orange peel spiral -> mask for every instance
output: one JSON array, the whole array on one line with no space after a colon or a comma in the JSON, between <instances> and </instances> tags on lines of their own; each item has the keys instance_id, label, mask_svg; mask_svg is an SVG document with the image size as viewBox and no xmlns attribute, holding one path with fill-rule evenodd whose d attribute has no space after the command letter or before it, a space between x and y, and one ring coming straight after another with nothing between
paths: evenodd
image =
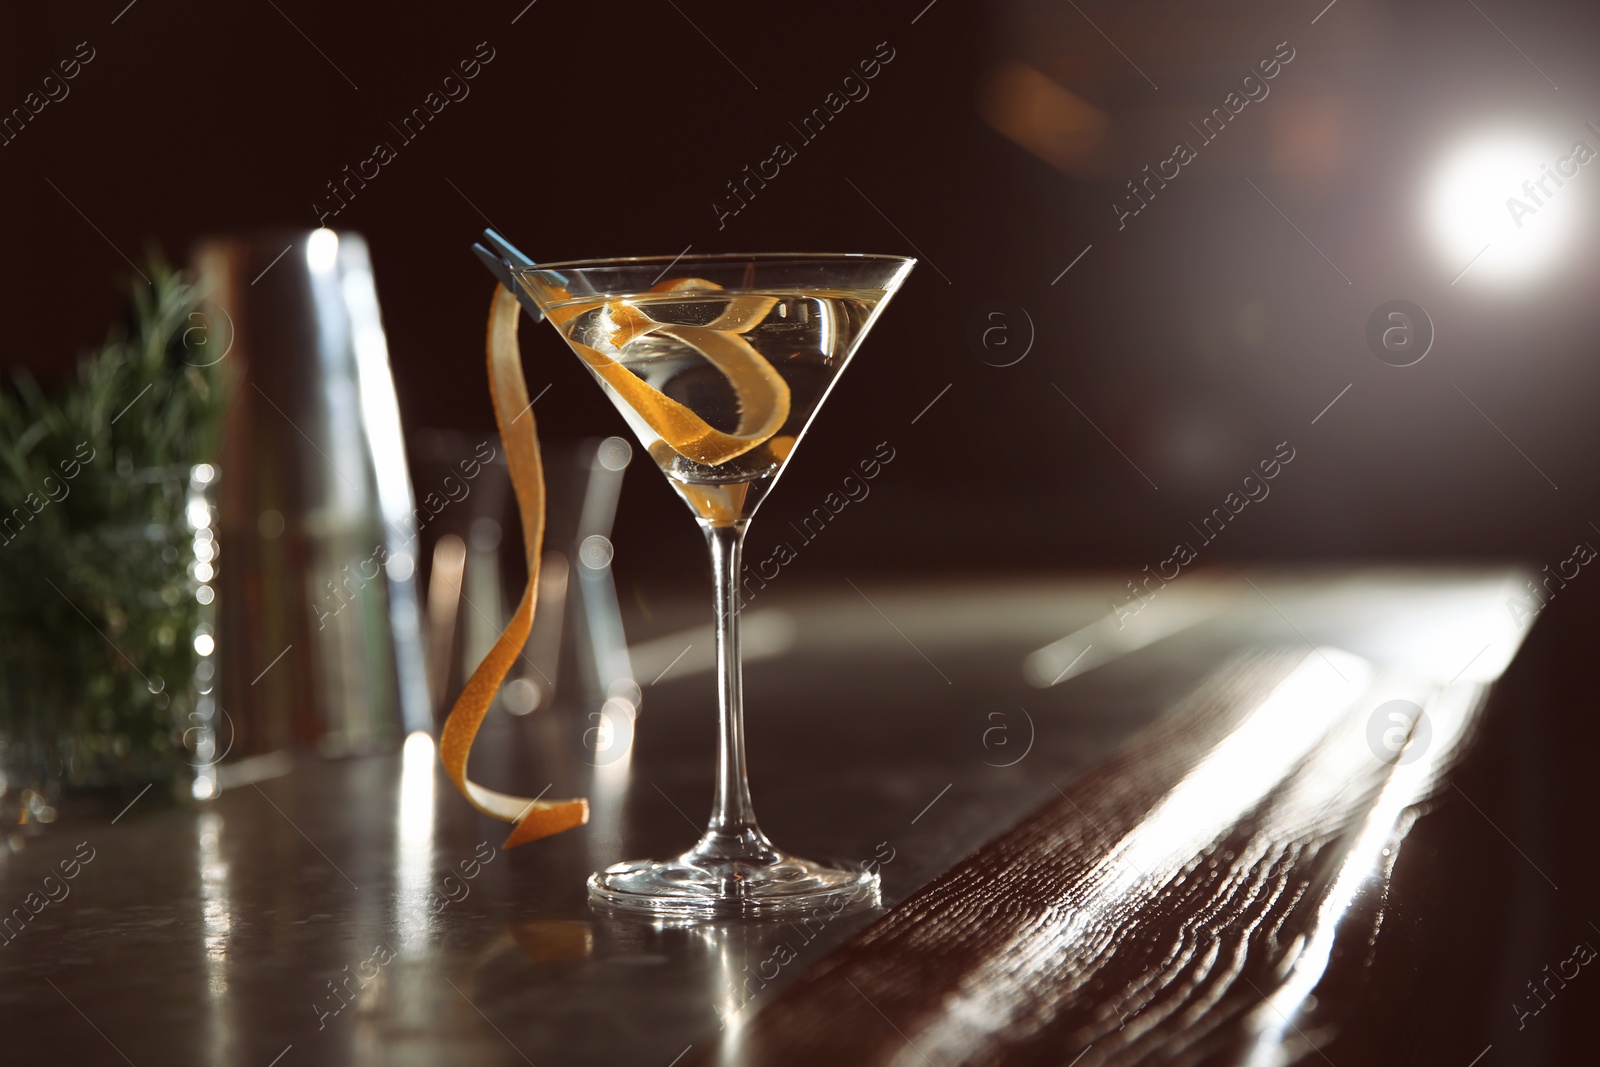
<instances>
[{"instance_id":1,"label":"orange peel spiral","mask_svg":"<svg viewBox=\"0 0 1600 1067\"><path fill-rule=\"evenodd\" d=\"M502 847L510 848L587 823L588 805L585 799L542 800L497 792L472 781L467 774L467 762L474 740L500 685L525 646L533 623L545 522L545 487L535 422L522 370L517 335L521 307L513 294L498 286L491 309L488 331L488 368L493 406L524 531L528 583L511 620L465 686L445 722L440 736L440 756L452 781L471 804L485 814L515 825Z\"/></svg>"}]
</instances>

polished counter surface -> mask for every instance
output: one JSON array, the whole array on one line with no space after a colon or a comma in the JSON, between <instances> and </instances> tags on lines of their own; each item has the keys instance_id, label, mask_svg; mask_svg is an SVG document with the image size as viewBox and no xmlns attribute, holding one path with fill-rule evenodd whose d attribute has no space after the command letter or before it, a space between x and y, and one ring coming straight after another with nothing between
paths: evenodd
<instances>
[{"instance_id":1,"label":"polished counter surface","mask_svg":"<svg viewBox=\"0 0 1600 1067\"><path fill-rule=\"evenodd\" d=\"M354 1063L652 1064L806 1062L935 1063L1317 1062L1363 1029L1363 999L1384 982L1345 967L1355 942L1368 972L1388 958L1382 916L1413 822L1452 789L1448 777L1474 745L1490 690L1523 641L1502 603L1522 579L1509 571L1190 575L1130 619L1106 615L1116 582L1088 580L844 588L834 595L764 602L748 613L755 654L746 666L750 765L755 806L774 841L802 855L879 860L883 905L787 922L666 923L593 911L583 889L587 872L621 859L668 854L693 842L705 815L714 758L713 678L692 648L646 690L635 741L596 757L580 709L492 715L474 761L475 778L493 787L591 798L588 827L504 853L504 825L479 817L451 788L425 735L398 753L302 765L188 808L142 798L114 819L66 815L0 863L0 903L25 909L0 943L0 1011L8 1062L280 1065ZM1393 700L1427 711L1428 737L1380 713ZM640 677L681 635L641 641ZM1187 891L1219 877L1241 891Z\"/></svg>"}]
</instances>

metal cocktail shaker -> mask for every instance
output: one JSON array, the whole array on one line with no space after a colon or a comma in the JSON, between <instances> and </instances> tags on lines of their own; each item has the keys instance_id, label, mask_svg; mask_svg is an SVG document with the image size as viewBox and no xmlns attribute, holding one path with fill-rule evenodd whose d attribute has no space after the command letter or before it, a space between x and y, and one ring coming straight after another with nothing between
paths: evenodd
<instances>
[{"instance_id":1,"label":"metal cocktail shaker","mask_svg":"<svg viewBox=\"0 0 1600 1067\"><path fill-rule=\"evenodd\" d=\"M220 455L214 766L199 768L198 796L208 773L220 787L278 773L305 751L334 756L387 747L431 723L416 587L416 527L397 404L367 247L359 236L320 229L212 239L198 247L194 264L211 301L205 312L209 360L228 361L233 395Z\"/></svg>"}]
</instances>

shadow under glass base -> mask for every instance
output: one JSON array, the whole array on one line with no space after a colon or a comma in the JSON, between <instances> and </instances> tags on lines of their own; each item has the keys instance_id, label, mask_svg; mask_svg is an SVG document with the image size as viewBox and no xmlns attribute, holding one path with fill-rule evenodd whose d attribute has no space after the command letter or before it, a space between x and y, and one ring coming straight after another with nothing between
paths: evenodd
<instances>
[{"instance_id":1,"label":"shadow under glass base","mask_svg":"<svg viewBox=\"0 0 1600 1067\"><path fill-rule=\"evenodd\" d=\"M589 877L589 895L599 904L628 911L658 915L698 917L778 917L810 912L820 907L835 915L853 907L879 904L879 875L861 864L823 864L788 855L768 846L764 839L753 849L748 839L722 841L710 834L696 848L670 860L637 860L614 864Z\"/></svg>"}]
</instances>

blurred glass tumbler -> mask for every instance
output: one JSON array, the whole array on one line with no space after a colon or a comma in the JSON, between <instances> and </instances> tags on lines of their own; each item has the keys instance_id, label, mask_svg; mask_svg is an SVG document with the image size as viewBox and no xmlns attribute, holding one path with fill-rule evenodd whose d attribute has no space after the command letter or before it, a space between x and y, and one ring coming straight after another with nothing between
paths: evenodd
<instances>
[{"instance_id":1,"label":"blurred glass tumbler","mask_svg":"<svg viewBox=\"0 0 1600 1067\"><path fill-rule=\"evenodd\" d=\"M219 538L229 554L218 593L219 721L215 743L221 787L271 773L297 751L337 756L388 747L431 724L416 589L416 528L398 410L367 246L358 235L322 229L208 239L197 249L194 263L209 299L194 328L205 332L205 359L230 361L235 394L221 449Z\"/></svg>"}]
</instances>

